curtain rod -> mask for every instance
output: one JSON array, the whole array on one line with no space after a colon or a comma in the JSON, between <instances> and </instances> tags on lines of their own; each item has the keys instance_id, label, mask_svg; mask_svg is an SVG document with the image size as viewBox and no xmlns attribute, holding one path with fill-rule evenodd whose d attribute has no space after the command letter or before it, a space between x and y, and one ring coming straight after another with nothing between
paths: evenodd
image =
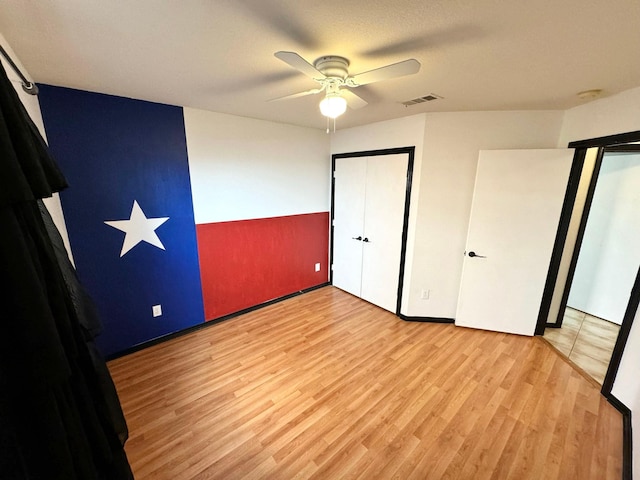
<instances>
[{"instance_id":1,"label":"curtain rod","mask_svg":"<svg viewBox=\"0 0 640 480\"><path fill-rule=\"evenodd\" d=\"M0 52L4 57L16 73L20 78L22 82L22 87L25 92L32 95L38 95L38 87L32 82L27 79L14 62L10 57L4 48L0 44Z\"/></svg>"}]
</instances>

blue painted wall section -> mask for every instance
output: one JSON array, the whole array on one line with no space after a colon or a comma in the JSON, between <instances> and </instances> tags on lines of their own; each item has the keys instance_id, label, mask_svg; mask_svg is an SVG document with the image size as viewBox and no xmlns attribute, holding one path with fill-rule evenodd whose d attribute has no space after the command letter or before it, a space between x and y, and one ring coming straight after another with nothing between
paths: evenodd
<instances>
[{"instance_id":1,"label":"blue painted wall section","mask_svg":"<svg viewBox=\"0 0 640 480\"><path fill-rule=\"evenodd\" d=\"M97 341L105 355L111 355L140 343L204 322L204 317L183 114L182 108L46 85L40 85L40 103L50 148L70 184L69 188L60 194L78 274L97 304L105 329ZM162 317L152 317L152 305L162 305ZM109 225L105 221L131 220L135 221ZM130 249L121 255L126 236ZM134 210L134 200L144 215Z\"/></svg>"}]
</instances>

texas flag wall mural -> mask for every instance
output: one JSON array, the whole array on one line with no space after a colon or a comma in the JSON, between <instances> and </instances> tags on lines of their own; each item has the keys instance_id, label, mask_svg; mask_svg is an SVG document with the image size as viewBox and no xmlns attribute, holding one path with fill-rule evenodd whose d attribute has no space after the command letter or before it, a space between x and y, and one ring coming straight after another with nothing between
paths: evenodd
<instances>
[{"instance_id":1,"label":"texas flag wall mural","mask_svg":"<svg viewBox=\"0 0 640 480\"><path fill-rule=\"evenodd\" d=\"M49 145L70 185L60 196L78 275L96 303L105 328L97 340L104 354L111 356L148 341L212 320L224 317L284 296L328 282L329 213L326 209L322 179L328 176L328 156L309 154L307 137L293 141L288 134L290 127L260 122L264 134L242 159L227 159L221 147L232 134L224 128L235 128L236 132L258 127L254 120L234 119L244 125L234 127L231 116L212 128L206 121L214 113L46 85L41 85L39 99ZM272 143L276 136L293 151L291 165L262 166L269 173L260 177L258 186L249 180L264 159L259 142ZM254 142L256 133L247 131L247 138ZM312 165L304 167L297 152ZM286 196L285 205L274 206ZM290 188L292 182L306 187ZM241 198L246 208L239 208ZM246 143L244 136L236 141ZM312 143L314 152L319 143Z\"/></svg>"},{"instance_id":2,"label":"texas flag wall mural","mask_svg":"<svg viewBox=\"0 0 640 480\"><path fill-rule=\"evenodd\" d=\"M41 85L39 97L49 146L71 186L60 194L78 274L97 304L104 326L98 342L104 353L110 355L157 337L193 326L204 321L203 306L182 108L58 87Z\"/></svg>"}]
</instances>

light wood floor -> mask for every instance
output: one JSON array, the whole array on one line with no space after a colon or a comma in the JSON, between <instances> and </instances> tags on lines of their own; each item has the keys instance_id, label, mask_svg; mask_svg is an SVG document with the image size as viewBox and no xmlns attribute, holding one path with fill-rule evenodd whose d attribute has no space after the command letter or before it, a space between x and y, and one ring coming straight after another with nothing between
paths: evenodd
<instances>
[{"instance_id":1,"label":"light wood floor","mask_svg":"<svg viewBox=\"0 0 640 480\"><path fill-rule=\"evenodd\" d=\"M577 310L567 306L563 320L562 328L549 328L545 329L544 337L555 347L585 372L600 384L603 383L618 335L620 326Z\"/></svg>"},{"instance_id":2,"label":"light wood floor","mask_svg":"<svg viewBox=\"0 0 640 480\"><path fill-rule=\"evenodd\" d=\"M126 448L136 479L239 479L350 478L375 479L599 479L621 479L622 425L621 415L602 397L597 389L541 339L460 328L452 325L404 322L395 316L329 286L109 362L131 432Z\"/></svg>"}]
</instances>

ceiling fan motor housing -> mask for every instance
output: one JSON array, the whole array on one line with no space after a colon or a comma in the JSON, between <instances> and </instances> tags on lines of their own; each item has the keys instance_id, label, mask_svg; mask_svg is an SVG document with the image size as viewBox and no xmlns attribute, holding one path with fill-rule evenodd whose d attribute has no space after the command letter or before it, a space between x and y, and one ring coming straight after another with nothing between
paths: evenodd
<instances>
[{"instance_id":1,"label":"ceiling fan motor housing","mask_svg":"<svg viewBox=\"0 0 640 480\"><path fill-rule=\"evenodd\" d=\"M348 75L349 61L344 57L329 55L331 56L322 56L315 60L313 66L319 71L327 77L336 77L344 80Z\"/></svg>"}]
</instances>

